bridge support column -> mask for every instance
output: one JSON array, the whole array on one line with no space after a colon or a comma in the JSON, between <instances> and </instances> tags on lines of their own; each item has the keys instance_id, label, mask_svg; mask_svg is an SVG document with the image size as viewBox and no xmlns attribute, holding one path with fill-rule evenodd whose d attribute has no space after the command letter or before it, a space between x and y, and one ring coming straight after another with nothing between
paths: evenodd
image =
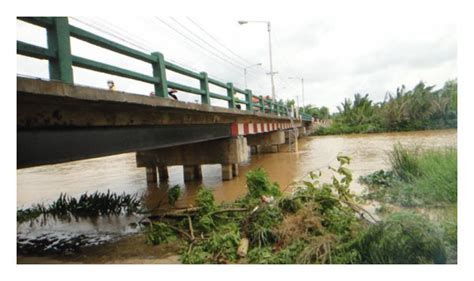
<instances>
[{"instance_id":1,"label":"bridge support column","mask_svg":"<svg viewBox=\"0 0 474 281\"><path fill-rule=\"evenodd\" d=\"M232 164L232 175L234 176L238 176L239 174L239 168L238 164Z\"/></svg>"},{"instance_id":2,"label":"bridge support column","mask_svg":"<svg viewBox=\"0 0 474 281\"><path fill-rule=\"evenodd\" d=\"M251 135L247 136L247 141L250 146L256 148L252 148L252 153L273 153L279 151L279 145L285 143L285 131L277 131L275 132Z\"/></svg>"},{"instance_id":3,"label":"bridge support column","mask_svg":"<svg viewBox=\"0 0 474 281\"><path fill-rule=\"evenodd\" d=\"M279 145L262 145L259 149L259 153L275 153L279 152Z\"/></svg>"},{"instance_id":4,"label":"bridge support column","mask_svg":"<svg viewBox=\"0 0 474 281\"><path fill-rule=\"evenodd\" d=\"M184 180L187 181L191 181L197 179L202 179L202 173L201 166L199 165L185 165L184 167L183 165L184 176Z\"/></svg>"},{"instance_id":5,"label":"bridge support column","mask_svg":"<svg viewBox=\"0 0 474 281\"><path fill-rule=\"evenodd\" d=\"M233 177L233 164L222 164L222 180L231 180Z\"/></svg>"},{"instance_id":6,"label":"bridge support column","mask_svg":"<svg viewBox=\"0 0 474 281\"><path fill-rule=\"evenodd\" d=\"M156 183L157 181L157 175L156 166L147 166L146 169L146 177L147 183Z\"/></svg>"},{"instance_id":7,"label":"bridge support column","mask_svg":"<svg viewBox=\"0 0 474 281\"><path fill-rule=\"evenodd\" d=\"M258 154L258 147L257 145L254 145L250 146L251 155L252 154Z\"/></svg>"},{"instance_id":8,"label":"bridge support column","mask_svg":"<svg viewBox=\"0 0 474 281\"><path fill-rule=\"evenodd\" d=\"M306 128L304 127L299 127L298 130L298 138L299 138L306 135Z\"/></svg>"},{"instance_id":9,"label":"bridge support column","mask_svg":"<svg viewBox=\"0 0 474 281\"><path fill-rule=\"evenodd\" d=\"M146 151L141 151L136 154L137 167L184 165L184 176L186 181L195 179L202 178L201 164L221 164L223 172L223 180L230 180L233 176L238 174L238 169L237 164L248 160L248 148L246 138L240 136L236 137L197 143Z\"/></svg>"},{"instance_id":10,"label":"bridge support column","mask_svg":"<svg viewBox=\"0 0 474 281\"><path fill-rule=\"evenodd\" d=\"M163 181L168 179L169 177L167 166L158 166L158 170L159 176L160 181Z\"/></svg>"}]
</instances>

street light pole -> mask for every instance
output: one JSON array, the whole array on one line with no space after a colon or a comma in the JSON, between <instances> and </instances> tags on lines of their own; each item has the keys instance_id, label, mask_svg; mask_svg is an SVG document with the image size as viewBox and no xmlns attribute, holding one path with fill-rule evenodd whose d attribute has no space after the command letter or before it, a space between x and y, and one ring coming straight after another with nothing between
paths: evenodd
<instances>
[{"instance_id":1,"label":"street light pole","mask_svg":"<svg viewBox=\"0 0 474 281\"><path fill-rule=\"evenodd\" d=\"M271 35L271 24L269 20L267 23L268 30L269 44L269 49L270 67L271 84L272 88L272 95L273 101L276 101L276 97L274 81L274 74L275 74L273 70L272 54Z\"/></svg>"},{"instance_id":2,"label":"street light pole","mask_svg":"<svg viewBox=\"0 0 474 281\"><path fill-rule=\"evenodd\" d=\"M294 77L290 77L287 79L296 79L301 80L302 92L302 102L303 114L305 110L304 105L304 78Z\"/></svg>"},{"instance_id":3,"label":"street light pole","mask_svg":"<svg viewBox=\"0 0 474 281\"><path fill-rule=\"evenodd\" d=\"M244 68L244 75L245 89L247 89L247 69L252 68L250 67L261 66L262 64L263 63L259 63L257 64L252 65L245 67Z\"/></svg>"},{"instance_id":4,"label":"street light pole","mask_svg":"<svg viewBox=\"0 0 474 281\"><path fill-rule=\"evenodd\" d=\"M272 98L275 102L276 100L276 95L274 81L274 74L277 73L273 71L272 51L271 40L271 25L270 21L239 21L237 22L241 25L249 23L266 23L267 25L268 36L269 44L269 50L270 70L271 81L272 91Z\"/></svg>"}]
</instances>

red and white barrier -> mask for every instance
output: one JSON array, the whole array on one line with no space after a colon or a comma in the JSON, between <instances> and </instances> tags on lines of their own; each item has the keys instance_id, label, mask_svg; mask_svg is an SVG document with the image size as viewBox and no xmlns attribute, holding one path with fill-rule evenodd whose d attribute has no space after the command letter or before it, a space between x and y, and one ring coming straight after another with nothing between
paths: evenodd
<instances>
[{"instance_id":1,"label":"red and white barrier","mask_svg":"<svg viewBox=\"0 0 474 281\"><path fill-rule=\"evenodd\" d=\"M287 122L289 123L232 123L231 128L231 130L232 136L247 135L257 134L262 133L275 131L279 130L290 129L291 127L291 123Z\"/></svg>"}]
</instances>

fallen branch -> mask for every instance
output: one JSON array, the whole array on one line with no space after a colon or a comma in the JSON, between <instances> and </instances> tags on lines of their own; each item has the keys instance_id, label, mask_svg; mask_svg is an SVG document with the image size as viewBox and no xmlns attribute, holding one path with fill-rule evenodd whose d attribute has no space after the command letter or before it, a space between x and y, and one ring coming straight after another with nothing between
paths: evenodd
<instances>
[{"instance_id":1,"label":"fallen branch","mask_svg":"<svg viewBox=\"0 0 474 281\"><path fill-rule=\"evenodd\" d=\"M189 208L167 213L156 215L146 217L151 220L156 220L161 219L166 217L171 218L186 218L190 216L193 216L198 215L199 207L192 207L194 208ZM209 215L213 215L228 212L244 212L249 210L246 208L229 208L227 209L223 209L219 210L209 213Z\"/></svg>"},{"instance_id":2,"label":"fallen branch","mask_svg":"<svg viewBox=\"0 0 474 281\"><path fill-rule=\"evenodd\" d=\"M190 235L193 241L195 239L193 227L191 218L188 214L188 223L189 227Z\"/></svg>"}]
</instances>

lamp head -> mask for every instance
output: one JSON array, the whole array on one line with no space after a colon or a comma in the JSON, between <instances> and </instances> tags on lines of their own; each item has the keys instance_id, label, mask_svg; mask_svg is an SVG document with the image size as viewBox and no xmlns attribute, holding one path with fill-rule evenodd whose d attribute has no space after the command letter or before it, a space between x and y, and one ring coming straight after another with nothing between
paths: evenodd
<instances>
[{"instance_id":1,"label":"lamp head","mask_svg":"<svg viewBox=\"0 0 474 281\"><path fill-rule=\"evenodd\" d=\"M238 23L241 25L246 24L249 22L247 21L238 21Z\"/></svg>"}]
</instances>

